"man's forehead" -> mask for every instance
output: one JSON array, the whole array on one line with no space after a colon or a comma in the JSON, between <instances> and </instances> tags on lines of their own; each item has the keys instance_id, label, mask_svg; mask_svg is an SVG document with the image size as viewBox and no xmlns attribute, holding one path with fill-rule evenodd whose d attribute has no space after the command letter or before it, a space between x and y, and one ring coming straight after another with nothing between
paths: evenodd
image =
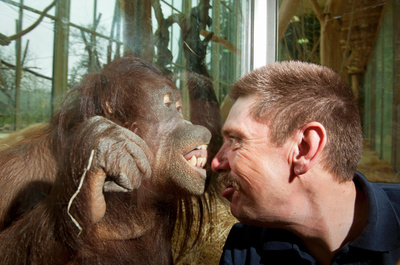
<instances>
[{"instance_id":1,"label":"man's forehead","mask_svg":"<svg viewBox=\"0 0 400 265\"><path fill-rule=\"evenodd\" d=\"M233 105L224 124L222 131L223 134L227 134L231 132L241 131L243 128L242 126L246 119L252 119L252 117L250 113L250 111L255 100L255 98L253 97L245 97L243 98L239 98Z\"/></svg>"},{"instance_id":2,"label":"man's forehead","mask_svg":"<svg viewBox=\"0 0 400 265\"><path fill-rule=\"evenodd\" d=\"M237 118L248 117L251 115L250 112L257 100L257 96L249 96L247 97L241 97L236 100L231 109L228 116L227 120L231 118Z\"/></svg>"}]
</instances>

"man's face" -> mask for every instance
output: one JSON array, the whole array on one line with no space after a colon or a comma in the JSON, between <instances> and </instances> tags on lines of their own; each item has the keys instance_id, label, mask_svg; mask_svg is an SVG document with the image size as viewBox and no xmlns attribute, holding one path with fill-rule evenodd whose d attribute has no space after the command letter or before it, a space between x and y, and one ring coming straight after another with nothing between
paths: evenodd
<instances>
[{"instance_id":1,"label":"man's face","mask_svg":"<svg viewBox=\"0 0 400 265\"><path fill-rule=\"evenodd\" d=\"M265 124L259 122L254 119L249 112L252 104L258 99L254 96L238 99L233 106L224 125L223 130L224 143L220 150L212 161L212 167L214 171L223 173L219 180L227 187L223 190L222 195L230 201L231 211L233 215L243 222L253 224L258 224L273 223L286 218L287 211L284 210L290 206L290 164L289 160L290 156L290 144L286 143L281 147L277 147L270 143L269 138L269 127Z\"/></svg>"}]
</instances>

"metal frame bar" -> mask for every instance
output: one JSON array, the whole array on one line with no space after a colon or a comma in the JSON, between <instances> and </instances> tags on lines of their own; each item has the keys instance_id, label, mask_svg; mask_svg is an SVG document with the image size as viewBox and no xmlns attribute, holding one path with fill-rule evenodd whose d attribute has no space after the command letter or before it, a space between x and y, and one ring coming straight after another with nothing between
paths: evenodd
<instances>
[{"instance_id":1,"label":"metal frame bar","mask_svg":"<svg viewBox=\"0 0 400 265\"><path fill-rule=\"evenodd\" d=\"M249 63L243 62L242 73L243 74L272 62L276 61L277 55L277 0L249 0L248 19L247 24L248 34L245 40L243 52L246 53L241 57L246 58L250 53Z\"/></svg>"},{"instance_id":2,"label":"metal frame bar","mask_svg":"<svg viewBox=\"0 0 400 265\"><path fill-rule=\"evenodd\" d=\"M54 113L57 109L63 98L68 88L68 62L69 40L69 25L68 23L70 15L70 0L65 0L56 2L56 16L54 32L53 71L52 103L52 113Z\"/></svg>"}]
</instances>

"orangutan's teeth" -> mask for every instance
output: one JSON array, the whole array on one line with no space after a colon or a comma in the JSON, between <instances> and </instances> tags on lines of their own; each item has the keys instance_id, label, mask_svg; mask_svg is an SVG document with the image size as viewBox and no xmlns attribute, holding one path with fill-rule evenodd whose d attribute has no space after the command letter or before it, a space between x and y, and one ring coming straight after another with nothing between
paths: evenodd
<instances>
[{"instance_id":1,"label":"orangutan's teeth","mask_svg":"<svg viewBox=\"0 0 400 265\"><path fill-rule=\"evenodd\" d=\"M198 158L197 159L197 167L199 167L203 168L205 165L207 160L208 159L204 157L200 157Z\"/></svg>"},{"instance_id":2,"label":"orangutan's teeth","mask_svg":"<svg viewBox=\"0 0 400 265\"><path fill-rule=\"evenodd\" d=\"M201 145L197 147L196 148L196 149L201 150L207 150L207 145Z\"/></svg>"},{"instance_id":3,"label":"orangutan's teeth","mask_svg":"<svg viewBox=\"0 0 400 265\"><path fill-rule=\"evenodd\" d=\"M193 155L189 161L188 159L188 161L191 165L196 166L197 162L197 160L196 156Z\"/></svg>"}]
</instances>

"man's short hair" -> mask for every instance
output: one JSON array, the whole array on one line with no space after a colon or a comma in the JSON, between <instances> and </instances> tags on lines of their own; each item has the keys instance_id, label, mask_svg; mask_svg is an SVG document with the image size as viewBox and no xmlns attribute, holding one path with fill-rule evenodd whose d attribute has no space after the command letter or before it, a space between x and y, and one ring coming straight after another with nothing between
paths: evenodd
<instances>
[{"instance_id":1,"label":"man's short hair","mask_svg":"<svg viewBox=\"0 0 400 265\"><path fill-rule=\"evenodd\" d=\"M349 87L338 74L326 67L310 63L295 61L285 61L271 64L253 71L237 80L233 85L229 95L235 100L241 97L256 95L259 99L252 107L250 111L255 119L268 125L271 129L270 140L278 146L283 145L287 139L293 135L295 131L301 128L306 124L313 121L319 122L325 127L327 135L327 143L323 152L323 166L340 181L352 180L362 153L362 145L363 139L361 123L357 103Z\"/></svg>"}]
</instances>

